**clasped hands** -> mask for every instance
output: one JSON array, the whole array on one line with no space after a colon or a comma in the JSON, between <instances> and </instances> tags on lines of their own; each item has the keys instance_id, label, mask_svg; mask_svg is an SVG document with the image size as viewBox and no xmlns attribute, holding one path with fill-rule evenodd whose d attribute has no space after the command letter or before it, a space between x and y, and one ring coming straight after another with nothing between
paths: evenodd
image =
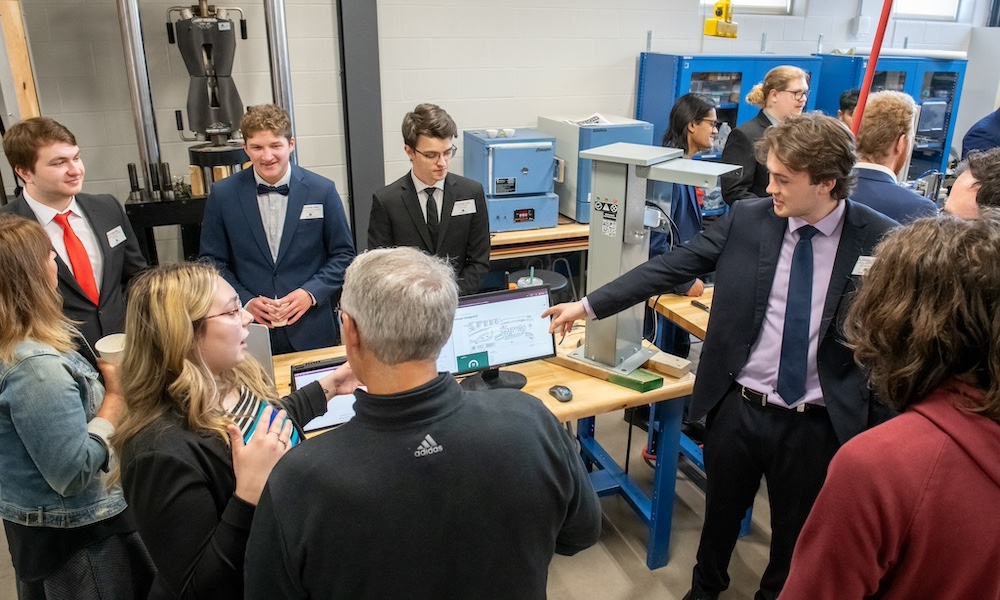
<instances>
[{"instance_id":1,"label":"clasped hands","mask_svg":"<svg viewBox=\"0 0 1000 600\"><path fill-rule=\"evenodd\" d=\"M253 315L255 322L272 328L295 324L307 310L313 306L313 297L301 287L281 298L273 299L262 296L255 297L244 308Z\"/></svg>"}]
</instances>

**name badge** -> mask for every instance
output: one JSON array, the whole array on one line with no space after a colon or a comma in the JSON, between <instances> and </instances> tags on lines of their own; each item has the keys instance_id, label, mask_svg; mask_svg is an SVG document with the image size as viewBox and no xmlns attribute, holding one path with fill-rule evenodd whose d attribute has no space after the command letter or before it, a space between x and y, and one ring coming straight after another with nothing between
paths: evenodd
<instances>
[{"instance_id":1,"label":"name badge","mask_svg":"<svg viewBox=\"0 0 1000 600\"><path fill-rule=\"evenodd\" d=\"M851 275L866 275L875 261L875 257L871 256L860 256L857 261L852 271Z\"/></svg>"},{"instance_id":2,"label":"name badge","mask_svg":"<svg viewBox=\"0 0 1000 600\"><path fill-rule=\"evenodd\" d=\"M110 247L113 248L124 242L127 238L121 226L117 226L106 233L106 235Z\"/></svg>"},{"instance_id":3,"label":"name badge","mask_svg":"<svg viewBox=\"0 0 1000 600\"><path fill-rule=\"evenodd\" d=\"M458 201L453 205L453 210L451 216L458 216L468 214L474 214L477 212L474 198Z\"/></svg>"},{"instance_id":4,"label":"name badge","mask_svg":"<svg viewBox=\"0 0 1000 600\"><path fill-rule=\"evenodd\" d=\"M322 219L324 214L323 209L324 208L322 204L310 204L303 206L300 218L300 220L317 219Z\"/></svg>"}]
</instances>

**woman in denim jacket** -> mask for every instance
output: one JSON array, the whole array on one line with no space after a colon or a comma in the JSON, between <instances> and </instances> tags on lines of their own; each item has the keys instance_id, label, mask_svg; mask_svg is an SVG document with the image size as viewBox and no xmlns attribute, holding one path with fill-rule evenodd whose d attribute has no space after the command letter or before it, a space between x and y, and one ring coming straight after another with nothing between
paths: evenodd
<instances>
[{"instance_id":1,"label":"woman in denim jacket","mask_svg":"<svg viewBox=\"0 0 1000 600\"><path fill-rule=\"evenodd\" d=\"M152 579L152 563L135 529L120 488L107 489L102 477L111 459L108 442L124 407L115 367L102 361L100 365L105 380L75 349L78 343L90 352L82 337L63 317L57 287L57 260L48 236L39 224L11 214L0 215L0 362L0 510L16 574L19 599L69 598L90 599L145 598Z\"/></svg>"}]
</instances>

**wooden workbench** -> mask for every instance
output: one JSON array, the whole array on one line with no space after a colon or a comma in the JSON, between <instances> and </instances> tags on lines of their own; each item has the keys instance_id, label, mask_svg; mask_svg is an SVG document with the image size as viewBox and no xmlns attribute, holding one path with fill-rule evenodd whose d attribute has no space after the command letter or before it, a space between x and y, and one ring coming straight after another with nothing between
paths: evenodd
<instances>
[{"instance_id":1,"label":"wooden workbench","mask_svg":"<svg viewBox=\"0 0 1000 600\"><path fill-rule=\"evenodd\" d=\"M693 297L670 294L664 294L649 301L649 305L658 313L663 315L671 321L698 338L704 340L708 326L710 313L692 304L693 299L711 307L714 293L714 287L708 287L700 297Z\"/></svg>"},{"instance_id":2,"label":"wooden workbench","mask_svg":"<svg viewBox=\"0 0 1000 600\"><path fill-rule=\"evenodd\" d=\"M650 404L691 394L694 379L690 374L678 379L664 376L664 384L661 388L642 393L610 383L546 361L534 361L504 368L524 375L528 381L522 391L540 399L560 421L567 422L621 409ZM344 356L344 347L329 348L276 356L273 361L278 395L286 395L289 391L291 365ZM547 392L550 387L558 384L570 387L575 399L566 403L560 403ZM560 353L567 353L576 347L574 338L567 338L559 349Z\"/></svg>"},{"instance_id":3,"label":"wooden workbench","mask_svg":"<svg viewBox=\"0 0 1000 600\"><path fill-rule=\"evenodd\" d=\"M510 231L493 234L490 241L491 245L490 259L494 260L526 257L566 252L587 251L589 242L589 224L581 224L560 215L559 225L555 227L517 231Z\"/></svg>"}]
</instances>

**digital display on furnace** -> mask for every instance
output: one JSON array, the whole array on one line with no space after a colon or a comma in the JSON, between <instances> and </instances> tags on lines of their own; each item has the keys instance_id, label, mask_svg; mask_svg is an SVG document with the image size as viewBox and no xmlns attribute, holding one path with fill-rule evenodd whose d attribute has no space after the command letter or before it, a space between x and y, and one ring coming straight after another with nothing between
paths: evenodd
<instances>
[{"instance_id":1,"label":"digital display on furnace","mask_svg":"<svg viewBox=\"0 0 1000 600\"><path fill-rule=\"evenodd\" d=\"M524 209L516 209L514 212L514 223L518 223L533 222L535 219L535 210L530 208Z\"/></svg>"}]
</instances>

